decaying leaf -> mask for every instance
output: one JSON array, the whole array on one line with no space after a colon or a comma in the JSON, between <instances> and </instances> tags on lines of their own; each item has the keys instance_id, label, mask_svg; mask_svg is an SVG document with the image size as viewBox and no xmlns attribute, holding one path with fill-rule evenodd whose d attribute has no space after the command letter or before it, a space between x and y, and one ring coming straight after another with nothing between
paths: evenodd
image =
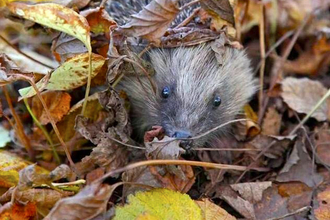
<instances>
[{"instance_id":1,"label":"decaying leaf","mask_svg":"<svg viewBox=\"0 0 330 220\"><path fill-rule=\"evenodd\" d=\"M200 208L202 210L203 220L224 220L222 219L231 220L236 220L236 218L231 215L225 210L211 202L207 199L203 199L202 201L196 201L197 204Z\"/></svg>"},{"instance_id":2,"label":"decaying leaf","mask_svg":"<svg viewBox=\"0 0 330 220\"><path fill-rule=\"evenodd\" d=\"M317 196L313 202L314 202L314 207L313 212L312 212L315 218L319 220L325 220L330 218L330 209L329 205L330 201L330 186L327 186L326 188L319 192L318 192Z\"/></svg>"},{"instance_id":3,"label":"decaying leaf","mask_svg":"<svg viewBox=\"0 0 330 220\"><path fill-rule=\"evenodd\" d=\"M327 125L325 125L319 130L315 133L315 146L317 157L318 155L317 161L320 160L319 162L322 164L330 165L330 156L329 152L330 146L330 131Z\"/></svg>"},{"instance_id":4,"label":"decaying leaf","mask_svg":"<svg viewBox=\"0 0 330 220\"><path fill-rule=\"evenodd\" d=\"M269 107L266 114L262 124L262 129L261 133L265 135L273 135L278 136L280 133L281 124L282 120L282 117L277 111L274 107Z\"/></svg>"},{"instance_id":5,"label":"decaying leaf","mask_svg":"<svg viewBox=\"0 0 330 220\"><path fill-rule=\"evenodd\" d=\"M127 156L128 154L127 147L122 145L114 140L118 140L124 143L128 143L130 140L129 136L131 131L130 125L128 122L128 116L118 95L115 91L111 90L112 91L105 91L99 94L99 100L103 107L107 112L106 119L98 122L90 123L89 120L81 116L77 116L75 128L80 134L97 146L93 150L90 156L86 156L78 166L79 168L79 173L82 174L92 170L97 165L108 171L124 166L127 162Z\"/></svg>"},{"instance_id":6,"label":"decaying leaf","mask_svg":"<svg viewBox=\"0 0 330 220\"><path fill-rule=\"evenodd\" d=\"M110 185L91 184L82 189L79 193L74 196L66 198L59 200L50 212L44 219L46 220L59 219L65 220L82 219L91 219L95 217L105 211L109 199L113 191L113 189Z\"/></svg>"},{"instance_id":7,"label":"decaying leaf","mask_svg":"<svg viewBox=\"0 0 330 220\"><path fill-rule=\"evenodd\" d=\"M190 199L188 195L166 189L155 189L150 191L144 192L139 192L134 195L128 195L128 204L122 207L118 206L116 207L114 220L129 219L167 219L178 220L183 218L189 220L197 220L202 219L202 211L194 201Z\"/></svg>"},{"instance_id":8,"label":"decaying leaf","mask_svg":"<svg viewBox=\"0 0 330 220\"><path fill-rule=\"evenodd\" d=\"M300 113L308 114L315 106L322 97L326 94L327 90L320 82L311 80L307 78L298 79L292 77L288 77L283 80L282 84L282 88L283 92L281 95L286 103L294 110ZM330 118L330 98L329 98L310 116L313 117L319 121L324 121Z\"/></svg>"},{"instance_id":9,"label":"decaying leaf","mask_svg":"<svg viewBox=\"0 0 330 220\"><path fill-rule=\"evenodd\" d=\"M45 88L45 89L50 90L68 90L76 88L86 84L88 76L88 71L87 71L89 63L88 60L88 53L84 53L86 54L81 54L74 57L65 62L52 73ZM92 54L92 63L93 61L92 70L92 78L96 76L99 72L105 61L105 58L101 56L96 54ZM26 98L34 96L36 94L35 90L31 87L25 87L27 88L20 89L19 92L22 98ZM41 85L45 83L43 79L37 83L37 87L41 89Z\"/></svg>"},{"instance_id":10,"label":"decaying leaf","mask_svg":"<svg viewBox=\"0 0 330 220\"><path fill-rule=\"evenodd\" d=\"M74 36L83 42L90 52L91 51L90 38L90 29L88 23L85 18L77 13L71 9L62 6L57 4L50 3L46 3L34 5L29 5L22 3L18 3L14 2L9 4L8 3L8 8L14 13L25 18L46 26L56 30L64 32L70 35Z\"/></svg>"},{"instance_id":11,"label":"decaying leaf","mask_svg":"<svg viewBox=\"0 0 330 220\"><path fill-rule=\"evenodd\" d=\"M177 4L178 0L153 0L141 11L137 14L132 15L132 20L128 23L124 25L119 27L119 31L120 31L129 36L139 37L143 37L153 42L159 43L159 38L163 36L167 29L175 18L178 12L179 12Z\"/></svg>"},{"instance_id":12,"label":"decaying leaf","mask_svg":"<svg viewBox=\"0 0 330 220\"><path fill-rule=\"evenodd\" d=\"M71 97L68 93L64 92L56 91L47 91L41 94L49 110L51 116L55 122L55 123L59 121L68 113L70 109L70 105ZM50 121L38 97L34 96L32 100L32 110L34 114L39 121L40 123L44 125L49 123Z\"/></svg>"},{"instance_id":13,"label":"decaying leaf","mask_svg":"<svg viewBox=\"0 0 330 220\"><path fill-rule=\"evenodd\" d=\"M284 167L282 169L278 175L276 179L277 181L282 182L299 181L304 183L310 187L316 187L321 183L323 179L321 175L315 172L315 167L313 164L313 162L307 152L305 145L305 140L300 138L296 142L292 152Z\"/></svg>"}]
</instances>

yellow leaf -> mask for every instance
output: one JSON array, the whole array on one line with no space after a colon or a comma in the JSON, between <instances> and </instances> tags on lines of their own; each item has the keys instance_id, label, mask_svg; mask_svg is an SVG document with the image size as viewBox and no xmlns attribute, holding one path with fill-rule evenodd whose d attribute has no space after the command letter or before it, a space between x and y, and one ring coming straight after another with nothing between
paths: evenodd
<instances>
[{"instance_id":1,"label":"yellow leaf","mask_svg":"<svg viewBox=\"0 0 330 220\"><path fill-rule=\"evenodd\" d=\"M178 219L179 220L183 219L190 220L202 220L202 214L201 210L198 206L188 195L184 194L174 191L166 189L155 189L150 191L144 192L139 192L134 195L128 195L128 204L122 207L118 206L115 211L115 215L114 220L125 219L153 220L159 220L163 219L174 220Z\"/></svg>"},{"instance_id":2,"label":"yellow leaf","mask_svg":"<svg viewBox=\"0 0 330 220\"><path fill-rule=\"evenodd\" d=\"M196 201L196 202L201 209L203 213L203 220L236 220L236 218L231 215L226 211L220 207L211 202L207 199L203 199L202 201Z\"/></svg>"},{"instance_id":3,"label":"yellow leaf","mask_svg":"<svg viewBox=\"0 0 330 220\"><path fill-rule=\"evenodd\" d=\"M48 82L42 79L37 83L37 87L40 89L44 88L50 90L67 90L76 88L85 84L87 80L88 76L87 70L89 64L88 57L88 53L80 54L72 58L64 63L53 72ZM96 54L92 54L92 59L93 63L91 76L92 78L96 76L105 62L105 58L101 56ZM35 90L31 86L19 90L20 95L24 98L32 97L36 94Z\"/></svg>"},{"instance_id":4,"label":"yellow leaf","mask_svg":"<svg viewBox=\"0 0 330 220\"><path fill-rule=\"evenodd\" d=\"M57 4L51 3L45 3L34 5L30 5L22 3L13 2L8 4L10 11L26 19L31 20L35 22L53 29L64 32L75 37L84 43L89 51L91 51L90 38L90 28L86 19L73 10Z\"/></svg>"}]
</instances>

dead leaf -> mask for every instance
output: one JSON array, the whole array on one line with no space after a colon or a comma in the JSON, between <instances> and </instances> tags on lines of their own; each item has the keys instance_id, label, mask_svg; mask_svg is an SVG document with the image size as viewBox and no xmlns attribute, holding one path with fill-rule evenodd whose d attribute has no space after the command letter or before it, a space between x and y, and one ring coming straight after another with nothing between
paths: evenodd
<instances>
[{"instance_id":1,"label":"dead leaf","mask_svg":"<svg viewBox=\"0 0 330 220\"><path fill-rule=\"evenodd\" d=\"M280 132L281 125L282 119L282 115L280 115L277 111L275 107L269 107L267 111L264 119L262 125L262 129L261 133L265 135L273 135L278 136Z\"/></svg>"},{"instance_id":2,"label":"dead leaf","mask_svg":"<svg viewBox=\"0 0 330 220\"><path fill-rule=\"evenodd\" d=\"M55 58L59 63L63 63L69 59L83 53L87 53L87 49L86 47L81 41L70 35L64 33L60 33L52 42L51 50Z\"/></svg>"},{"instance_id":3,"label":"dead leaf","mask_svg":"<svg viewBox=\"0 0 330 220\"><path fill-rule=\"evenodd\" d=\"M323 125L321 129L317 129L315 132L314 140L315 144L316 153L318 157L316 161L320 160L322 161L318 161L322 164L330 165L330 131L327 125Z\"/></svg>"},{"instance_id":4,"label":"dead leaf","mask_svg":"<svg viewBox=\"0 0 330 220\"><path fill-rule=\"evenodd\" d=\"M110 186L105 184L103 185L93 183L95 184L88 185L84 188L77 194L71 197L59 200L50 212L44 219L45 220L57 219L68 220L91 219L102 213L106 211L107 204L109 199L112 194L114 189Z\"/></svg>"},{"instance_id":5,"label":"dead leaf","mask_svg":"<svg viewBox=\"0 0 330 220\"><path fill-rule=\"evenodd\" d=\"M204 220L225 220L223 219L230 220L236 220L236 218L231 215L225 210L211 202L207 199L203 199L202 201L195 201L200 208L201 208L203 217Z\"/></svg>"},{"instance_id":6,"label":"dead leaf","mask_svg":"<svg viewBox=\"0 0 330 220\"><path fill-rule=\"evenodd\" d=\"M315 187L319 185L323 180L322 176L316 173L315 168L312 161L307 152L305 145L305 140L301 138L297 140L289 158L284 166L278 175L276 181L282 182L299 181L304 183L310 187Z\"/></svg>"},{"instance_id":7,"label":"dead leaf","mask_svg":"<svg viewBox=\"0 0 330 220\"><path fill-rule=\"evenodd\" d=\"M312 212L314 217L319 220L325 220L330 218L330 209L329 205L330 201L330 186L327 186L326 188L319 192L318 192L316 197L314 200L313 208L313 212Z\"/></svg>"},{"instance_id":8,"label":"dead leaf","mask_svg":"<svg viewBox=\"0 0 330 220\"><path fill-rule=\"evenodd\" d=\"M152 42L158 43L160 42L159 38L163 36L167 29L169 27L179 11L178 6L178 0L153 0L146 6L137 14L132 15L132 20L126 24L119 27L119 31L130 36L139 37L143 37L148 40Z\"/></svg>"},{"instance_id":9,"label":"dead leaf","mask_svg":"<svg viewBox=\"0 0 330 220\"><path fill-rule=\"evenodd\" d=\"M70 105L71 97L68 93L64 92L56 91L46 91L41 94L49 110L50 114L52 118L55 122L56 123L62 119L64 115L68 113L70 109ZM32 110L34 114L41 124L44 125L48 124L50 121L38 97L33 97L32 102Z\"/></svg>"},{"instance_id":10,"label":"dead leaf","mask_svg":"<svg viewBox=\"0 0 330 220\"><path fill-rule=\"evenodd\" d=\"M288 77L283 80L282 85L282 89L283 91L281 95L284 100L288 105L291 108L299 113L308 114L314 107L318 102L327 92L327 90L320 82L311 80L307 78L303 78L299 79L291 77ZM330 98L329 98L310 116L313 117L319 121L324 121L329 119L330 113L329 115L330 109Z\"/></svg>"},{"instance_id":11,"label":"dead leaf","mask_svg":"<svg viewBox=\"0 0 330 220\"><path fill-rule=\"evenodd\" d=\"M6 210L4 212L0 212L0 219L11 219L28 220L37 218L37 208L35 204L31 202L26 203L28 204L10 204L10 207Z\"/></svg>"},{"instance_id":12,"label":"dead leaf","mask_svg":"<svg viewBox=\"0 0 330 220\"><path fill-rule=\"evenodd\" d=\"M184 149L179 146L180 140L176 140L175 138L171 138L166 136L161 140L158 140L158 138L156 138L151 142L147 142L145 143L146 149L146 153L147 157L154 159L178 159L180 155L184 153L185 151Z\"/></svg>"}]
</instances>

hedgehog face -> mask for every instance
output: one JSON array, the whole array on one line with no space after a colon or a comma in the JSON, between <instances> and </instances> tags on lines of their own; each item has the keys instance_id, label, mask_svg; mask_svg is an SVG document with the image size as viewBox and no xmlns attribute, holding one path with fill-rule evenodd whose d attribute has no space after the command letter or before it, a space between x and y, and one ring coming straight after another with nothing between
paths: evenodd
<instances>
[{"instance_id":1,"label":"hedgehog face","mask_svg":"<svg viewBox=\"0 0 330 220\"><path fill-rule=\"evenodd\" d=\"M151 61L156 73L153 79L156 85L156 94L153 92L149 82L145 80L142 82L144 90L139 82L131 77L125 80L121 83L128 94L132 104L133 127L143 132L152 125L160 125L164 128L167 135L171 137L184 138L196 136L233 119L248 101L255 91L255 84L249 65L249 61L246 57L244 52L227 47L222 56L222 64L220 65L214 53L209 44L204 44L196 47L154 50L150 54ZM193 146L201 146L224 133L224 129L219 129L195 141Z\"/></svg>"}]
</instances>

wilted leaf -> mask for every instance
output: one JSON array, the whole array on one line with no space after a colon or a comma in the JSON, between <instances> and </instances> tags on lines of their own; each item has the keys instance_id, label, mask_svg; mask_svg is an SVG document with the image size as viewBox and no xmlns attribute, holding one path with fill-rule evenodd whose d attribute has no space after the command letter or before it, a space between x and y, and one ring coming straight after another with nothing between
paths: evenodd
<instances>
[{"instance_id":1,"label":"wilted leaf","mask_svg":"<svg viewBox=\"0 0 330 220\"><path fill-rule=\"evenodd\" d=\"M330 131L328 127L328 126L324 125L321 129L316 131L315 134L315 145L316 153L318 157L317 159L321 160L321 164L324 163L327 165L330 165Z\"/></svg>"},{"instance_id":2,"label":"wilted leaf","mask_svg":"<svg viewBox=\"0 0 330 220\"><path fill-rule=\"evenodd\" d=\"M108 185L91 184L82 189L79 193L72 197L66 198L59 200L48 215L43 219L46 220L58 219L65 220L92 219L106 210L107 203L113 191L112 187Z\"/></svg>"},{"instance_id":3,"label":"wilted leaf","mask_svg":"<svg viewBox=\"0 0 330 220\"><path fill-rule=\"evenodd\" d=\"M177 4L178 0L153 0L142 10L137 14L132 15L132 20L126 24L119 27L120 31L130 36L139 37L141 36L153 42L159 42L159 38L163 36L167 29L175 18L178 12L179 12Z\"/></svg>"},{"instance_id":4,"label":"wilted leaf","mask_svg":"<svg viewBox=\"0 0 330 220\"><path fill-rule=\"evenodd\" d=\"M116 22L112 19L104 8L101 8L97 7L99 8L90 9L82 12L81 15L83 15L87 20L89 24L92 33L93 32L95 34L100 34L109 33L109 30L110 26L116 26Z\"/></svg>"},{"instance_id":5,"label":"wilted leaf","mask_svg":"<svg viewBox=\"0 0 330 220\"><path fill-rule=\"evenodd\" d=\"M283 80L282 84L282 88L283 92L281 95L286 103L294 110L300 113L308 114L318 102L327 92L327 90L320 82L311 80L307 78L298 79L290 77L288 77ZM319 121L324 121L330 118L330 97L310 116L315 118Z\"/></svg>"},{"instance_id":6,"label":"wilted leaf","mask_svg":"<svg viewBox=\"0 0 330 220\"><path fill-rule=\"evenodd\" d=\"M12 204L8 210L4 210L6 211L0 213L0 219L3 220L11 219L28 220L37 218L37 209L35 204L31 202L30 202L26 204Z\"/></svg>"},{"instance_id":7,"label":"wilted leaf","mask_svg":"<svg viewBox=\"0 0 330 220\"><path fill-rule=\"evenodd\" d=\"M56 123L62 119L64 115L68 113L70 109L70 105L71 97L68 93L64 92L56 91L47 91L41 94L49 110L50 114L52 118L55 122ZM40 123L44 125L49 123L50 121L38 97L33 97L32 102L32 110L34 114L39 121Z\"/></svg>"},{"instance_id":8,"label":"wilted leaf","mask_svg":"<svg viewBox=\"0 0 330 220\"><path fill-rule=\"evenodd\" d=\"M203 199L202 201L196 201L197 205L199 206L202 211L203 220L225 220L223 219L230 220L236 220L236 218L231 215L225 210L211 202L207 199Z\"/></svg>"},{"instance_id":9,"label":"wilted leaf","mask_svg":"<svg viewBox=\"0 0 330 220\"><path fill-rule=\"evenodd\" d=\"M0 125L0 148L5 147L7 143L8 143L12 140L11 139L9 135L9 131L4 128Z\"/></svg>"},{"instance_id":10,"label":"wilted leaf","mask_svg":"<svg viewBox=\"0 0 330 220\"><path fill-rule=\"evenodd\" d=\"M84 17L80 15L76 12L71 9L56 4L50 3L46 3L34 5L29 5L21 3L8 3L8 8L14 13L25 18L59 31L61 31L73 36L74 36L80 40L85 44L89 51L91 51L90 38L90 29L88 23Z\"/></svg>"},{"instance_id":11,"label":"wilted leaf","mask_svg":"<svg viewBox=\"0 0 330 220\"><path fill-rule=\"evenodd\" d=\"M185 151L184 149L179 146L180 140L176 140L176 139L165 136L162 140L158 140L158 138L156 138L151 142L147 142L145 143L146 149L146 153L150 158L157 159L178 159L180 155L184 153Z\"/></svg>"},{"instance_id":12,"label":"wilted leaf","mask_svg":"<svg viewBox=\"0 0 330 220\"><path fill-rule=\"evenodd\" d=\"M49 175L49 171L46 170L33 164L32 164L19 171L19 181L17 187L20 190L25 190L31 188L35 186L40 186L43 184L49 185L51 184L51 180Z\"/></svg>"},{"instance_id":13,"label":"wilted leaf","mask_svg":"<svg viewBox=\"0 0 330 220\"><path fill-rule=\"evenodd\" d=\"M139 192L134 195L128 195L128 204L122 207L117 206L115 211L115 215L114 220L129 219L165 219L178 220L183 218L188 220L191 219L195 220L202 219L202 211L194 201L190 199L188 195L166 189L156 189L146 192Z\"/></svg>"},{"instance_id":14,"label":"wilted leaf","mask_svg":"<svg viewBox=\"0 0 330 220\"><path fill-rule=\"evenodd\" d=\"M267 135L279 135L280 129L281 127L282 117L277 111L274 107L269 107L267 111L264 119L262 125L262 134Z\"/></svg>"},{"instance_id":15,"label":"wilted leaf","mask_svg":"<svg viewBox=\"0 0 330 220\"><path fill-rule=\"evenodd\" d=\"M88 75L88 71L87 71L89 63L88 60L88 55L87 53L81 54L74 57L65 62L52 73L45 88L49 90L68 90L73 89L79 87L83 85L87 82ZM105 61L105 58L101 56L96 54L92 54L92 63L93 61L92 70L92 78L96 76L99 72ZM25 87L27 88L20 89L19 92L22 98L27 98L35 95L36 94L35 90L31 87ZM40 87L42 82L44 82L43 78L41 81L37 83L37 86Z\"/></svg>"},{"instance_id":16,"label":"wilted leaf","mask_svg":"<svg viewBox=\"0 0 330 220\"><path fill-rule=\"evenodd\" d=\"M87 49L85 45L80 41L76 38L70 35L64 33L60 33L52 42L51 50L55 58L59 63L63 63L69 59L76 56L87 52Z\"/></svg>"},{"instance_id":17,"label":"wilted leaf","mask_svg":"<svg viewBox=\"0 0 330 220\"><path fill-rule=\"evenodd\" d=\"M314 201L314 206L313 213L315 218L319 220L325 220L330 218L330 209L329 205L330 201L330 186L327 186L326 189L325 189L320 192L319 191L316 198Z\"/></svg>"},{"instance_id":18,"label":"wilted leaf","mask_svg":"<svg viewBox=\"0 0 330 220\"><path fill-rule=\"evenodd\" d=\"M235 0L203 0L201 1L201 5L206 11L210 11L212 16L216 15L223 19L223 20L227 21L235 26L234 11L233 9Z\"/></svg>"},{"instance_id":19,"label":"wilted leaf","mask_svg":"<svg viewBox=\"0 0 330 220\"><path fill-rule=\"evenodd\" d=\"M295 144L290 156L286 163L278 175L276 181L282 182L299 181L304 183L310 187L316 187L321 183L323 179L321 175L315 172L315 167L312 161L307 152L305 145L304 140L298 139Z\"/></svg>"}]
</instances>

